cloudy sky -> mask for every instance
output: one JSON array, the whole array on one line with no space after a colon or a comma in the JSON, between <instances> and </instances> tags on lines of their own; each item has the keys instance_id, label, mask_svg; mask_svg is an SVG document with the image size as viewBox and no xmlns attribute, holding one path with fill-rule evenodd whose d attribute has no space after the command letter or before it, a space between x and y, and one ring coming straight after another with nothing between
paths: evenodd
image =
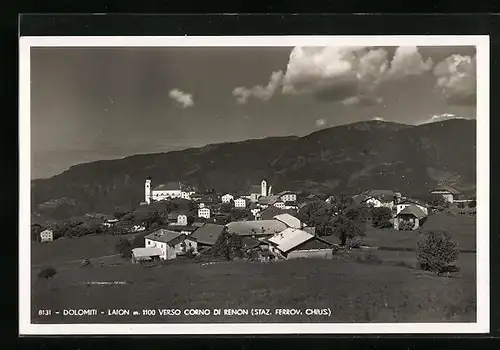
<instances>
[{"instance_id":1,"label":"cloudy sky","mask_svg":"<svg viewBox=\"0 0 500 350\"><path fill-rule=\"evenodd\" d=\"M304 135L319 129L364 120L380 119L410 124L418 124L452 117L475 118L476 64L474 47L330 47L153 48L31 48L31 96L32 178L52 176L77 163L125 156L140 153L158 152L219 142L286 135Z\"/></svg>"}]
</instances>

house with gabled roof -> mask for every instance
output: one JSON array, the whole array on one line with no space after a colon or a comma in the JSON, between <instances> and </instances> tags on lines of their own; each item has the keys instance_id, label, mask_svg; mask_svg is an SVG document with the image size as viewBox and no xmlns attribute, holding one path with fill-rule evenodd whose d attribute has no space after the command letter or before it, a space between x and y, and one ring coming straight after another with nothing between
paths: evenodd
<instances>
[{"instance_id":1,"label":"house with gabled roof","mask_svg":"<svg viewBox=\"0 0 500 350\"><path fill-rule=\"evenodd\" d=\"M270 251L286 259L297 258L331 258L333 253L332 249L333 245L329 242L321 238L303 230L292 228L288 228L268 239Z\"/></svg>"},{"instance_id":2,"label":"house with gabled roof","mask_svg":"<svg viewBox=\"0 0 500 350\"><path fill-rule=\"evenodd\" d=\"M454 187L448 184L441 184L436 187L431 191L430 192L431 195L439 195L443 197L447 202L452 203L453 203L454 199L458 199L461 193L461 191Z\"/></svg>"},{"instance_id":3,"label":"house with gabled roof","mask_svg":"<svg viewBox=\"0 0 500 350\"><path fill-rule=\"evenodd\" d=\"M276 215L285 214L285 213L289 214L293 216L297 214L298 213L294 210L288 209L281 209L277 207L273 206L271 206L261 211L259 216L261 220L266 220L273 219Z\"/></svg>"},{"instance_id":4,"label":"house with gabled roof","mask_svg":"<svg viewBox=\"0 0 500 350\"><path fill-rule=\"evenodd\" d=\"M395 230L399 230L402 226L402 222L412 225L412 230L417 230L425 220L428 215L416 205L409 205L396 214L393 221L393 225Z\"/></svg>"},{"instance_id":5,"label":"house with gabled roof","mask_svg":"<svg viewBox=\"0 0 500 350\"><path fill-rule=\"evenodd\" d=\"M287 228L287 225L282 222L275 219L269 220L259 220L237 221L231 222L226 225L228 229L229 233L233 233L242 236L252 236L258 238L270 237L277 233L282 231Z\"/></svg>"},{"instance_id":6,"label":"house with gabled roof","mask_svg":"<svg viewBox=\"0 0 500 350\"><path fill-rule=\"evenodd\" d=\"M226 226L209 223L205 223L204 225L192 233L191 237L196 239L199 248L212 247L216 242L220 235L226 230Z\"/></svg>"},{"instance_id":7,"label":"house with gabled roof","mask_svg":"<svg viewBox=\"0 0 500 350\"><path fill-rule=\"evenodd\" d=\"M277 215L273 218L283 223L288 227L292 228L301 229L303 225L301 221L297 218L287 213Z\"/></svg>"},{"instance_id":8,"label":"house with gabled roof","mask_svg":"<svg viewBox=\"0 0 500 350\"><path fill-rule=\"evenodd\" d=\"M183 255L190 249L197 253L197 244L196 239L177 232L161 228L145 236L145 248L159 248L161 252L160 258L164 260L168 260L175 259L179 255Z\"/></svg>"}]
</instances>

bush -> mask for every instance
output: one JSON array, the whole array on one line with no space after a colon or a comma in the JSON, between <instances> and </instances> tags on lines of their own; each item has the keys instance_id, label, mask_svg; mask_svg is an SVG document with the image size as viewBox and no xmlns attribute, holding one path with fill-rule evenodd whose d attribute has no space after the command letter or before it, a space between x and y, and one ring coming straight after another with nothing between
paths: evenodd
<instances>
[{"instance_id":1,"label":"bush","mask_svg":"<svg viewBox=\"0 0 500 350\"><path fill-rule=\"evenodd\" d=\"M468 205L469 208L475 208L477 204L476 201L477 200L473 200L469 202Z\"/></svg>"},{"instance_id":2,"label":"bush","mask_svg":"<svg viewBox=\"0 0 500 350\"><path fill-rule=\"evenodd\" d=\"M379 208L374 208L372 211L372 221L373 227L380 228L387 228L392 226L391 222L390 221L392 218L392 210L386 207L377 207Z\"/></svg>"},{"instance_id":3,"label":"bush","mask_svg":"<svg viewBox=\"0 0 500 350\"><path fill-rule=\"evenodd\" d=\"M52 278L57 272L54 267L49 267L44 269L38 274L39 279L40 278L43 278L48 279Z\"/></svg>"},{"instance_id":4,"label":"bush","mask_svg":"<svg viewBox=\"0 0 500 350\"><path fill-rule=\"evenodd\" d=\"M354 237L350 239L348 243L348 248L351 249L356 249L360 248L362 243L361 241L358 237Z\"/></svg>"},{"instance_id":5,"label":"bush","mask_svg":"<svg viewBox=\"0 0 500 350\"><path fill-rule=\"evenodd\" d=\"M436 272L440 272L447 268L450 264L457 259L459 251L456 244L452 239L448 232L440 230L433 230L427 232L426 236L417 243L417 259L421 269Z\"/></svg>"},{"instance_id":6,"label":"bush","mask_svg":"<svg viewBox=\"0 0 500 350\"><path fill-rule=\"evenodd\" d=\"M412 231L415 225L415 224L409 221L401 221L399 224L399 230L408 231Z\"/></svg>"}]
</instances>

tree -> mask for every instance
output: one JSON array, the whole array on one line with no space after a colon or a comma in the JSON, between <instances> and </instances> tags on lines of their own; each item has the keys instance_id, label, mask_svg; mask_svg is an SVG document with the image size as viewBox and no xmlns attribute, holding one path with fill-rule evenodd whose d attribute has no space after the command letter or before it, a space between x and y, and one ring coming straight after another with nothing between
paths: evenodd
<instances>
[{"instance_id":1,"label":"tree","mask_svg":"<svg viewBox=\"0 0 500 350\"><path fill-rule=\"evenodd\" d=\"M386 207L376 207L378 208L373 208L372 213L372 223L373 227L380 228L385 228L390 227L392 226L390 222L392 218L392 210Z\"/></svg>"},{"instance_id":2,"label":"tree","mask_svg":"<svg viewBox=\"0 0 500 350\"><path fill-rule=\"evenodd\" d=\"M451 236L448 232L441 230L431 230L426 232L425 237L417 242L417 258L421 269L430 271L439 272L444 270L453 262L457 259L459 252L456 243L452 240Z\"/></svg>"},{"instance_id":3,"label":"tree","mask_svg":"<svg viewBox=\"0 0 500 350\"><path fill-rule=\"evenodd\" d=\"M468 203L468 207L471 208L475 208L477 204L475 199L474 199Z\"/></svg>"},{"instance_id":4,"label":"tree","mask_svg":"<svg viewBox=\"0 0 500 350\"><path fill-rule=\"evenodd\" d=\"M431 196L428 202L432 206L440 208L444 208L446 207L448 203L445 198L441 195L438 195L434 194L436 195L431 195Z\"/></svg>"},{"instance_id":5,"label":"tree","mask_svg":"<svg viewBox=\"0 0 500 350\"><path fill-rule=\"evenodd\" d=\"M241 250L242 248L242 243L241 236L234 234L229 233L226 229L225 231L219 236L212 249L213 256L221 257L227 260L230 260L234 258L240 258L244 255Z\"/></svg>"},{"instance_id":6,"label":"tree","mask_svg":"<svg viewBox=\"0 0 500 350\"><path fill-rule=\"evenodd\" d=\"M227 203L222 203L220 207L220 211L226 213L230 213L232 211L233 207L233 205L229 202Z\"/></svg>"},{"instance_id":7,"label":"tree","mask_svg":"<svg viewBox=\"0 0 500 350\"><path fill-rule=\"evenodd\" d=\"M332 214L332 206L327 204L323 201L314 201L307 204L302 208L298 211L297 218L308 225L308 226L315 227L318 235L327 235L332 233L328 231Z\"/></svg>"},{"instance_id":8,"label":"tree","mask_svg":"<svg viewBox=\"0 0 500 350\"><path fill-rule=\"evenodd\" d=\"M130 258L132 254L132 245L128 239L120 239L120 240L116 246L116 251L124 258Z\"/></svg>"},{"instance_id":9,"label":"tree","mask_svg":"<svg viewBox=\"0 0 500 350\"><path fill-rule=\"evenodd\" d=\"M342 195L333 197L331 204L331 215L328 224L328 229L332 231L340 239L342 247L346 245L347 239L353 239L354 237L363 236L365 233L365 226L362 221L360 209L354 205L352 198Z\"/></svg>"}]
</instances>

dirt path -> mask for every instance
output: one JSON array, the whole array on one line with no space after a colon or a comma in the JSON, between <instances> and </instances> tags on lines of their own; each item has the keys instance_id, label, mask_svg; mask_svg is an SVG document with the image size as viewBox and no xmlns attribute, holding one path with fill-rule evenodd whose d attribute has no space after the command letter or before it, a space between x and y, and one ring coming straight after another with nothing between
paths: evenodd
<instances>
[{"instance_id":1,"label":"dirt path","mask_svg":"<svg viewBox=\"0 0 500 350\"><path fill-rule=\"evenodd\" d=\"M100 260L115 257L120 256L120 254L115 254L111 255L86 258L92 262L94 260ZM80 263L84 258L83 258L75 260L67 261L53 263L53 265L63 265L75 263ZM32 265L32 269L34 269L41 268L52 264L48 263L45 263L45 264Z\"/></svg>"}]
</instances>

